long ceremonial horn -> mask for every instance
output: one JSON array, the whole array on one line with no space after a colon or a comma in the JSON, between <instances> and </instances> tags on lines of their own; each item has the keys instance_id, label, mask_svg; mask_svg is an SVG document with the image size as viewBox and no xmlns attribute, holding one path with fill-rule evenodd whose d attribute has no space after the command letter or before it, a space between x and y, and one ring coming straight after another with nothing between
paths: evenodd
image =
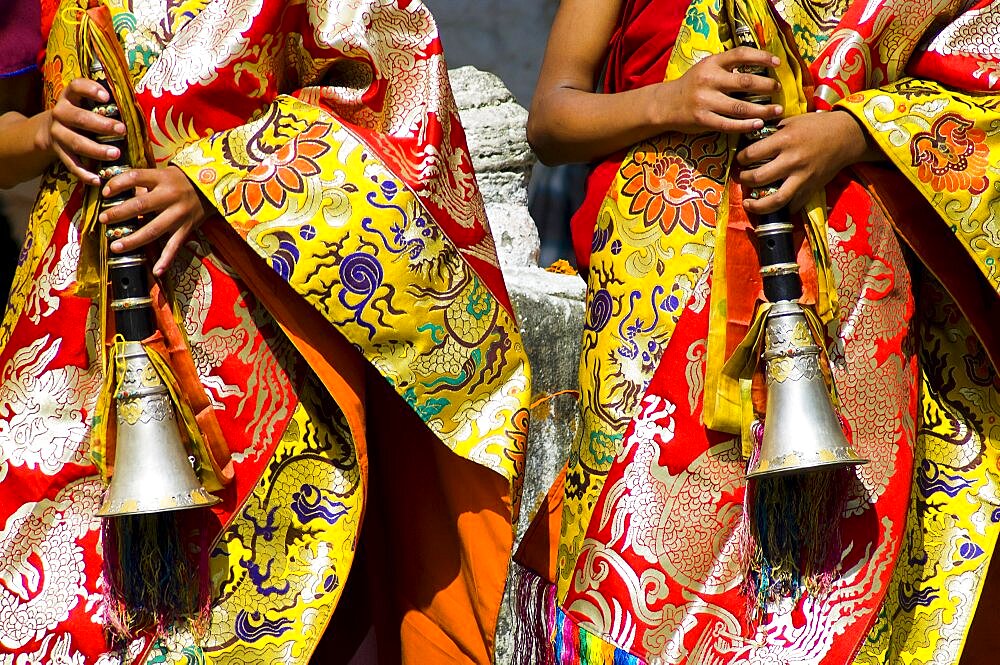
<instances>
[{"instance_id":1,"label":"long ceremonial horn","mask_svg":"<svg viewBox=\"0 0 1000 665\"><path fill-rule=\"evenodd\" d=\"M195 618L204 608L203 580L193 566L175 511L214 505L220 501L202 486L183 440L170 389L142 341L157 333L151 298L147 261L143 248L107 258L107 270L116 335L113 351L113 396L116 418L114 467L103 505L97 514L105 518L103 527L105 612L111 632L119 638L131 637L137 630L163 628L176 620ZM130 168L127 138L99 135L95 141L120 148L120 157L99 169L101 185ZM88 74L109 93L109 103L92 107L96 113L124 121L103 65L95 57ZM141 222L136 219L106 226L104 233L106 243L135 232ZM101 211L123 203L132 193L126 192L99 200Z\"/></svg>"},{"instance_id":2,"label":"long ceremonial horn","mask_svg":"<svg viewBox=\"0 0 1000 665\"><path fill-rule=\"evenodd\" d=\"M744 543L745 584L752 601L748 606L752 616L761 617L771 602L787 597L798 598L805 589L817 595L827 592L834 578L841 555L840 524L849 491L849 468L868 462L854 451L846 437L832 401L831 390L821 363L823 359L821 333L811 326L805 308L798 302L802 295L802 283L795 255L789 211L785 208L759 217L755 224L764 294L771 304L765 319L763 358L767 393L763 435L747 471ZM734 20L734 32L738 45L760 48L752 28L739 20ZM745 144L761 140L779 130L775 121L745 135ZM752 198L761 198L777 190L780 182L750 191ZM747 101L770 104L770 95L752 95ZM767 75L765 67L745 67L748 74Z\"/></svg>"},{"instance_id":3,"label":"long ceremonial horn","mask_svg":"<svg viewBox=\"0 0 1000 665\"><path fill-rule=\"evenodd\" d=\"M852 466L869 462L854 451L847 439L833 405L824 373L820 365L821 347L807 321L806 314L798 300L802 295L802 285L792 237L793 228L787 207L761 216L755 226L765 298L773 304L766 317L763 355L767 390L767 401L763 439L755 463L747 472L747 478L807 472L823 467ZM760 49L751 27L737 21L735 29L736 41L743 46ZM771 123L745 135L748 144L766 138L779 129ZM751 198L760 198L777 190L776 183L750 191ZM772 103L769 95L747 96L747 101L762 104ZM764 67L749 67L748 73L767 75Z\"/></svg>"},{"instance_id":4,"label":"long ceremonial horn","mask_svg":"<svg viewBox=\"0 0 1000 665\"><path fill-rule=\"evenodd\" d=\"M119 517L210 506L218 503L219 499L208 492L198 479L193 466L194 457L187 454L169 392L139 341L127 341L116 348L116 399L117 427L114 471L103 504L97 514L102 517ZM109 263L112 283L127 280L113 258ZM122 300L116 299L111 302L112 309L122 304Z\"/></svg>"}]
</instances>

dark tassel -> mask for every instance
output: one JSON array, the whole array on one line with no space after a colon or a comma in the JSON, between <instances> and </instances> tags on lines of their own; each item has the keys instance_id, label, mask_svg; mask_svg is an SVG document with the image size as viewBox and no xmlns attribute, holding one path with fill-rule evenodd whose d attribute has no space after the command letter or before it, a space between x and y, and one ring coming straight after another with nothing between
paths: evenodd
<instances>
[{"instance_id":1,"label":"dark tassel","mask_svg":"<svg viewBox=\"0 0 1000 665\"><path fill-rule=\"evenodd\" d=\"M160 513L104 518L102 527L103 557L104 611L107 629L113 645L118 646L141 633L161 635L175 622L190 624L196 633L201 633L207 624L209 602L208 549L198 536L205 533L204 529L187 529L193 516L173 511Z\"/></svg>"},{"instance_id":2,"label":"dark tassel","mask_svg":"<svg viewBox=\"0 0 1000 665\"><path fill-rule=\"evenodd\" d=\"M510 665L556 665L552 638L555 627L555 586L531 570L516 563L512 563L512 580L514 584L514 653Z\"/></svg>"},{"instance_id":3,"label":"dark tassel","mask_svg":"<svg viewBox=\"0 0 1000 665\"><path fill-rule=\"evenodd\" d=\"M840 526L854 473L852 468L836 467L805 472L749 480L747 484L744 515L746 522L743 550L746 588L751 619L760 620L769 604L783 598L799 599L805 592L820 596L828 592L835 578L842 551Z\"/></svg>"}]
</instances>

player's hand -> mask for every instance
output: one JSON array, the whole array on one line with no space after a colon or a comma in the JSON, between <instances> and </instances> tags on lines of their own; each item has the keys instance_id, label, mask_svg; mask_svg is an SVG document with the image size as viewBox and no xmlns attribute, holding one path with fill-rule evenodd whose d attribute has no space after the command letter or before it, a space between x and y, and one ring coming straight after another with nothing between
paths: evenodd
<instances>
[{"instance_id":1,"label":"player's hand","mask_svg":"<svg viewBox=\"0 0 1000 665\"><path fill-rule=\"evenodd\" d=\"M109 95L98 83L84 78L77 78L70 82L63 90L53 108L47 112L48 120L42 123L35 137L35 145L41 150L53 152L69 171L81 181L91 185L97 185L101 182L96 174L84 166L88 160L104 161L117 159L120 153L118 147L104 146L90 138L86 134L106 136L124 136L126 129L122 121L109 118L83 108L84 99L101 104L109 103Z\"/></svg>"},{"instance_id":2,"label":"player's hand","mask_svg":"<svg viewBox=\"0 0 1000 665\"><path fill-rule=\"evenodd\" d=\"M141 216L148 220L135 232L111 244L111 250L116 253L128 251L147 244L159 238L164 238L165 242L159 258L152 269L155 276L162 275L192 231L198 227L212 211L212 207L180 169L174 165L159 169L134 169L114 177L107 182L102 192L105 197L111 197L128 190L137 189L135 196L101 214L99 220L105 224L121 222Z\"/></svg>"},{"instance_id":3,"label":"player's hand","mask_svg":"<svg viewBox=\"0 0 1000 665\"><path fill-rule=\"evenodd\" d=\"M747 147L737 155L738 164L747 167L764 162L761 166L741 171L739 178L741 184L749 189L783 181L776 192L757 200L746 198L743 205L748 212L758 215L775 211L787 205L793 213L802 208L810 194L824 187L840 170L857 162L872 158L864 132L856 120L847 112L808 113L782 120L779 131Z\"/></svg>"},{"instance_id":4,"label":"player's hand","mask_svg":"<svg viewBox=\"0 0 1000 665\"><path fill-rule=\"evenodd\" d=\"M668 97L663 103L664 110L671 114L666 123L673 130L690 133L715 131L744 133L762 127L765 121L780 117L783 112L781 105L751 103L733 95L774 95L781 87L773 78L738 71L745 66L775 67L779 62L778 58L765 51L746 47L738 47L704 58L677 80L661 84Z\"/></svg>"}]
</instances>

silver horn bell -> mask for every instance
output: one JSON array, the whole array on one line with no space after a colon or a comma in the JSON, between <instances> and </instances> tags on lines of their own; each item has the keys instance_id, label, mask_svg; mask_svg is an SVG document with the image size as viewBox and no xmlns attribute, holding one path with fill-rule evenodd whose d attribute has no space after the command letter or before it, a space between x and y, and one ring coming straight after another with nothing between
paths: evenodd
<instances>
[{"instance_id":1,"label":"silver horn bell","mask_svg":"<svg viewBox=\"0 0 1000 665\"><path fill-rule=\"evenodd\" d=\"M801 305L787 300L774 303L768 313L765 325L765 344L764 355L767 392L767 410L763 437L757 462L746 474L751 478L809 471L822 467L857 465L868 463L853 450L844 433L833 407L827 385L820 366L820 350L814 340Z\"/></svg>"},{"instance_id":2,"label":"silver horn bell","mask_svg":"<svg viewBox=\"0 0 1000 665\"><path fill-rule=\"evenodd\" d=\"M139 342L126 342L119 349L116 380L117 436L114 472L98 515L104 517L142 514L210 506L221 501L206 490L199 481L180 435L179 426L169 392Z\"/></svg>"}]
</instances>

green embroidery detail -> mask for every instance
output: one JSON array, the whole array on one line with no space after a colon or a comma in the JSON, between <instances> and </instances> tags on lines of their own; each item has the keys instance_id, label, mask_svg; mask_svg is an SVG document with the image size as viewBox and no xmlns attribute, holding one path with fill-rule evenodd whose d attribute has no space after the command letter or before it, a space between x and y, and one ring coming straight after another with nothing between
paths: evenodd
<instances>
[{"instance_id":1,"label":"green embroidery detail","mask_svg":"<svg viewBox=\"0 0 1000 665\"><path fill-rule=\"evenodd\" d=\"M131 12L124 11L115 14L112 20L112 24L115 31L120 37L124 38L126 34L135 31L138 25L135 15Z\"/></svg>"},{"instance_id":2,"label":"green embroidery detail","mask_svg":"<svg viewBox=\"0 0 1000 665\"><path fill-rule=\"evenodd\" d=\"M610 435L600 431L595 431L590 433L589 451L593 458L595 465L602 466L612 463L621 446L623 439L623 435L619 433Z\"/></svg>"},{"instance_id":3,"label":"green embroidery detail","mask_svg":"<svg viewBox=\"0 0 1000 665\"><path fill-rule=\"evenodd\" d=\"M701 3L695 2L689 8L684 20L685 25L695 32L707 38L710 32L710 28L707 16ZM715 9L718 9L718 3L715 3Z\"/></svg>"},{"instance_id":4,"label":"green embroidery detail","mask_svg":"<svg viewBox=\"0 0 1000 665\"><path fill-rule=\"evenodd\" d=\"M431 338L435 345L440 345L444 340L446 336L445 329L441 326L432 323L428 323L418 327L417 331L422 333L428 330L431 332Z\"/></svg>"},{"instance_id":5,"label":"green embroidery detail","mask_svg":"<svg viewBox=\"0 0 1000 665\"><path fill-rule=\"evenodd\" d=\"M409 388L401 395L407 403L418 415L424 422L426 422L441 412L445 407L449 405L449 401L444 398L432 398L428 399L422 404L418 404L414 388Z\"/></svg>"},{"instance_id":6,"label":"green embroidery detail","mask_svg":"<svg viewBox=\"0 0 1000 665\"><path fill-rule=\"evenodd\" d=\"M477 277L474 280L473 290L470 293L466 308L466 311L477 320L480 320L491 313L493 306L493 299L488 290L484 288Z\"/></svg>"},{"instance_id":7,"label":"green embroidery detail","mask_svg":"<svg viewBox=\"0 0 1000 665\"><path fill-rule=\"evenodd\" d=\"M456 376L450 377L443 376L429 382L423 384L426 388L431 388L443 383L452 386L461 386L469 379L469 373L464 370ZM472 360L476 369L482 366L482 350L478 348L472 350L469 356Z\"/></svg>"}]
</instances>

